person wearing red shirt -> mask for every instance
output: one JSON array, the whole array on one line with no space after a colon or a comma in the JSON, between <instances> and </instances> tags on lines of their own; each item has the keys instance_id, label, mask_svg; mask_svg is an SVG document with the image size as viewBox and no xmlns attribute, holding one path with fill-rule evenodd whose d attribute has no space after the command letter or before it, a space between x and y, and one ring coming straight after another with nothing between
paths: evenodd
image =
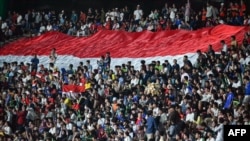
<instances>
[{"instance_id":1,"label":"person wearing red shirt","mask_svg":"<svg viewBox=\"0 0 250 141\"><path fill-rule=\"evenodd\" d=\"M52 98L50 94L48 97L48 101L47 108L50 108L54 105L55 101L53 97Z\"/></svg>"},{"instance_id":2,"label":"person wearing red shirt","mask_svg":"<svg viewBox=\"0 0 250 141\"><path fill-rule=\"evenodd\" d=\"M32 102L35 103L39 103L39 97L38 99L37 95L33 94L32 97Z\"/></svg>"},{"instance_id":3,"label":"person wearing red shirt","mask_svg":"<svg viewBox=\"0 0 250 141\"><path fill-rule=\"evenodd\" d=\"M21 67L21 69L24 73L27 69L27 66L22 62L20 63Z\"/></svg>"},{"instance_id":4,"label":"person wearing red shirt","mask_svg":"<svg viewBox=\"0 0 250 141\"><path fill-rule=\"evenodd\" d=\"M27 105L31 104L30 103L30 100L28 95L30 94L27 90L22 97L22 104Z\"/></svg>"},{"instance_id":5,"label":"person wearing red shirt","mask_svg":"<svg viewBox=\"0 0 250 141\"><path fill-rule=\"evenodd\" d=\"M111 30L112 25L111 18L109 18L107 22L106 20L106 23L104 25L105 29L110 30Z\"/></svg>"},{"instance_id":6,"label":"person wearing red shirt","mask_svg":"<svg viewBox=\"0 0 250 141\"><path fill-rule=\"evenodd\" d=\"M223 2L222 4L221 2L220 12L219 10L220 13L219 14L220 18L224 20L226 15L226 9Z\"/></svg>"},{"instance_id":7,"label":"person wearing red shirt","mask_svg":"<svg viewBox=\"0 0 250 141\"><path fill-rule=\"evenodd\" d=\"M4 118L4 109L2 105L0 103L0 120L3 120Z\"/></svg>"},{"instance_id":8,"label":"person wearing red shirt","mask_svg":"<svg viewBox=\"0 0 250 141\"><path fill-rule=\"evenodd\" d=\"M136 120L136 124L138 127L142 125L143 121L142 113L138 113L137 119Z\"/></svg>"},{"instance_id":9,"label":"person wearing red shirt","mask_svg":"<svg viewBox=\"0 0 250 141\"><path fill-rule=\"evenodd\" d=\"M72 109L76 111L77 111L81 108L80 107L79 103L75 100L72 106Z\"/></svg>"},{"instance_id":10,"label":"person wearing red shirt","mask_svg":"<svg viewBox=\"0 0 250 141\"><path fill-rule=\"evenodd\" d=\"M98 132L98 139L101 140L107 140L108 136L104 129L100 127L98 128L100 128Z\"/></svg>"},{"instance_id":11,"label":"person wearing red shirt","mask_svg":"<svg viewBox=\"0 0 250 141\"><path fill-rule=\"evenodd\" d=\"M161 26L160 21L157 25L156 30L158 32L163 30L162 25Z\"/></svg>"},{"instance_id":12,"label":"person wearing red shirt","mask_svg":"<svg viewBox=\"0 0 250 141\"><path fill-rule=\"evenodd\" d=\"M16 24L17 22L17 20L18 14L14 11L12 15L12 22Z\"/></svg>"},{"instance_id":13,"label":"person wearing red shirt","mask_svg":"<svg viewBox=\"0 0 250 141\"><path fill-rule=\"evenodd\" d=\"M239 6L236 2L235 4L231 2L230 5L230 10L232 14L233 17L235 17L237 12L239 11Z\"/></svg>"},{"instance_id":14,"label":"person wearing red shirt","mask_svg":"<svg viewBox=\"0 0 250 141\"><path fill-rule=\"evenodd\" d=\"M80 11L80 21L84 23L86 23L86 13L85 13L82 11Z\"/></svg>"},{"instance_id":15,"label":"person wearing red shirt","mask_svg":"<svg viewBox=\"0 0 250 141\"><path fill-rule=\"evenodd\" d=\"M245 14L246 10L246 5L243 0L241 0L240 5L239 11L240 9L239 13L240 11L240 15L242 18Z\"/></svg>"},{"instance_id":16,"label":"person wearing red shirt","mask_svg":"<svg viewBox=\"0 0 250 141\"><path fill-rule=\"evenodd\" d=\"M97 31L97 24L95 19L93 23L92 21L90 24L90 30L92 34L96 33Z\"/></svg>"},{"instance_id":17,"label":"person wearing red shirt","mask_svg":"<svg viewBox=\"0 0 250 141\"><path fill-rule=\"evenodd\" d=\"M17 111L16 113L17 119L17 129L20 131L24 131L25 121L27 113L26 111L26 107L24 106L22 106L21 111Z\"/></svg>"},{"instance_id":18,"label":"person wearing red shirt","mask_svg":"<svg viewBox=\"0 0 250 141\"><path fill-rule=\"evenodd\" d=\"M83 86L84 86L86 82L86 76L85 78L84 74L80 74L80 84L78 85Z\"/></svg>"},{"instance_id":19,"label":"person wearing red shirt","mask_svg":"<svg viewBox=\"0 0 250 141\"><path fill-rule=\"evenodd\" d=\"M171 24L170 20L166 22L165 30L168 30L166 31L171 30Z\"/></svg>"}]
</instances>

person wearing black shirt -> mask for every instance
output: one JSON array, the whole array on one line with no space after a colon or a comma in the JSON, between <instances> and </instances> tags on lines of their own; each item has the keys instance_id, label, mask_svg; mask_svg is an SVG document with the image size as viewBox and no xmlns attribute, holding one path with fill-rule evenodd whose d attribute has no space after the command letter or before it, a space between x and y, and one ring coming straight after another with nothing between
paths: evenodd
<instances>
[{"instance_id":1,"label":"person wearing black shirt","mask_svg":"<svg viewBox=\"0 0 250 141\"><path fill-rule=\"evenodd\" d=\"M89 8L87 14L87 18L86 18L88 23L93 22L94 21L94 17L95 17L94 13L93 13L91 8Z\"/></svg>"}]
</instances>

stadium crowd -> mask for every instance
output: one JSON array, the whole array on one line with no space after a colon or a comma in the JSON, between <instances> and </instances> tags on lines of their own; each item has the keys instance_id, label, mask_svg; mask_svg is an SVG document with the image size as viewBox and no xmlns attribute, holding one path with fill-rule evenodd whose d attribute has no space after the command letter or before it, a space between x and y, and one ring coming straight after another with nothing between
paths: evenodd
<instances>
[{"instance_id":1,"label":"stadium crowd","mask_svg":"<svg viewBox=\"0 0 250 141\"><path fill-rule=\"evenodd\" d=\"M249 14L246 14L246 5L243 0L233 1L227 1L225 4L221 2L220 6L214 6L209 3L198 11L192 10L192 3L188 0L187 3L181 7L177 7L174 3L171 5L167 3L160 9L152 9L149 14L145 13L144 12L140 5L136 5L136 9L131 9L126 6L125 7L109 9L100 9L90 8L86 11L78 11L72 10L70 13L63 10L57 11L49 9L45 10L29 10L25 13L20 13L17 11L9 11L6 19L0 18L1 31L0 32L0 43L14 37L18 37L23 35L32 36L39 35L48 31L59 31L70 35L79 36L89 36L101 29L114 30L121 30L131 32L140 32L146 30L155 32L165 30L183 29L188 30L194 30L205 27L215 26L219 24L242 25L246 25L250 24L250 18Z\"/></svg>"},{"instance_id":2,"label":"stadium crowd","mask_svg":"<svg viewBox=\"0 0 250 141\"><path fill-rule=\"evenodd\" d=\"M183 56L183 66L179 65L177 61L170 62L166 59L163 63L157 60L150 62L142 59L140 69L136 70L132 60L113 69L109 67L112 62L112 54L108 52L97 62L86 60L79 62L79 66L74 66L70 63L68 68L57 68L56 64L57 58L56 49L52 50L50 56L50 67L45 67L36 56L29 63L19 62L4 62L0 69L0 140L29 141L137 141L223 141L223 125L250 125L250 114L249 110L250 102L250 31L244 35L243 41L238 42L232 34L230 45L221 40L221 52L217 55L210 44L206 52L197 51L198 57L196 62L191 62L187 56ZM148 30L150 26L149 22L155 25L161 25L166 31L170 22L171 28L183 28L183 24L188 25L189 29L196 29L191 25L193 19L200 20L190 12L186 12L191 7L188 3L183 7L177 10L174 6L165 5L162 11L154 10L150 15L145 17L145 23L142 16L138 18L141 12L139 5L134 12L135 17L131 22L127 20L126 7L118 12L124 12L123 19L106 13L115 13L116 8L108 12L102 11L98 17L89 10L87 14L78 16L74 11L70 17L70 21L66 20L63 11L59 15L59 22L53 10L47 13L39 11L29 11L22 20L17 12L12 15L1 24L20 26L21 31L12 32L18 34L26 30L36 35L51 30L59 30L65 33L77 35L80 29L76 30L72 28L82 25L96 23L103 25L107 29L113 30L115 23L123 23L118 30L137 31L131 30L131 26L142 26L142 30ZM207 4L205 20L200 22L200 27L216 25L216 21L239 25L249 24L249 20L240 14L244 13L244 9L241 3L237 4L232 3L231 8L225 9L223 18L221 8L217 14L207 14L212 5ZM62 88L65 84L84 87L85 91L77 94L71 92L65 93ZM93 63L98 63L98 68L92 68ZM89 26L90 32L94 33L93 26ZM182 19L178 25L174 24L178 19ZM8 26L2 29L13 29ZM154 25L153 32L158 30ZM172 16L174 10L176 15Z\"/></svg>"}]
</instances>

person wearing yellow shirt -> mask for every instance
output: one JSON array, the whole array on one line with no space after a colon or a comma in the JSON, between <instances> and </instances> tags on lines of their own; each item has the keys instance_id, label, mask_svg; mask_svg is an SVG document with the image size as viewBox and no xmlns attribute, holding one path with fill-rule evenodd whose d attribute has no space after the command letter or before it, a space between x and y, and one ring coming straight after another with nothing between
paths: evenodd
<instances>
[{"instance_id":1,"label":"person wearing yellow shirt","mask_svg":"<svg viewBox=\"0 0 250 141\"><path fill-rule=\"evenodd\" d=\"M89 89L93 86L91 86L91 82L87 79L86 78L85 86L85 90Z\"/></svg>"},{"instance_id":2,"label":"person wearing yellow shirt","mask_svg":"<svg viewBox=\"0 0 250 141\"><path fill-rule=\"evenodd\" d=\"M71 108L72 104L71 100L68 98L67 97L64 101L64 104Z\"/></svg>"}]
</instances>

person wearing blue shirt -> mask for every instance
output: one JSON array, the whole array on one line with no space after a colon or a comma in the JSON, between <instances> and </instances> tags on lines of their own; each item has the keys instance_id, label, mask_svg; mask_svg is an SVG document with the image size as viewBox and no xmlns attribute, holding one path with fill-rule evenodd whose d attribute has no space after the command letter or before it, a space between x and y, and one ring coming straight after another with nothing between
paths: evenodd
<instances>
[{"instance_id":1,"label":"person wearing blue shirt","mask_svg":"<svg viewBox=\"0 0 250 141\"><path fill-rule=\"evenodd\" d=\"M154 137L154 135L157 129L157 127L155 119L152 115L152 111L148 111L148 115L146 125L146 131L147 141L149 141L153 139Z\"/></svg>"},{"instance_id":2,"label":"person wearing blue shirt","mask_svg":"<svg viewBox=\"0 0 250 141\"><path fill-rule=\"evenodd\" d=\"M227 94L225 103L223 107L223 109L228 110L230 109L233 102L234 96L233 91L232 93L232 89L230 86L226 89L228 89L228 94Z\"/></svg>"},{"instance_id":3,"label":"person wearing blue shirt","mask_svg":"<svg viewBox=\"0 0 250 141\"><path fill-rule=\"evenodd\" d=\"M243 81L245 85L245 93L243 101L244 106L245 105L249 105L250 101L250 83L249 78L250 80L249 76L245 76L243 80L245 81Z\"/></svg>"},{"instance_id":4,"label":"person wearing blue shirt","mask_svg":"<svg viewBox=\"0 0 250 141\"><path fill-rule=\"evenodd\" d=\"M39 58L38 60L36 53L34 56L35 57L31 59L31 64L32 68L30 69L34 70L37 70L39 62Z\"/></svg>"}]
</instances>

